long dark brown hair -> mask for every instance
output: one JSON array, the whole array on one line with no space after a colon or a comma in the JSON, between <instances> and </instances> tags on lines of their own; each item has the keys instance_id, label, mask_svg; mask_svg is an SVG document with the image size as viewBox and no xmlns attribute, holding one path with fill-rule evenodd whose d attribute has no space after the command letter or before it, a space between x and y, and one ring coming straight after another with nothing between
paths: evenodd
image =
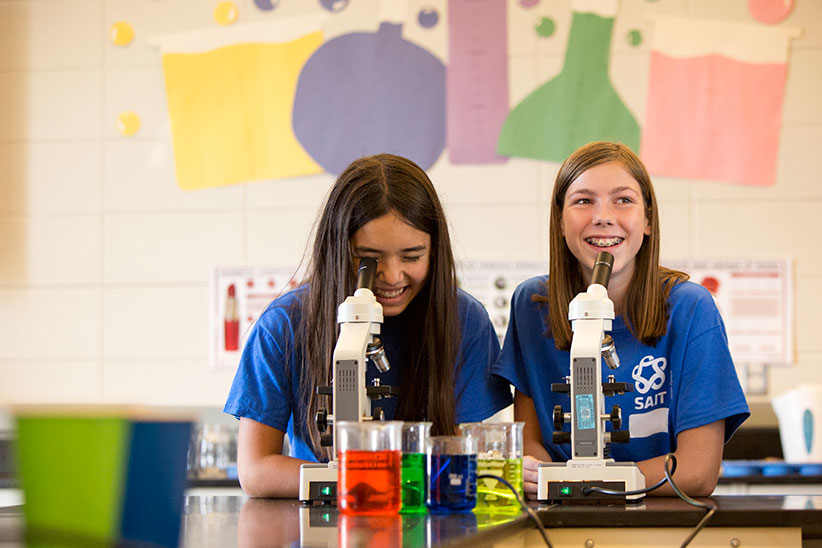
<instances>
[{"instance_id":1,"label":"long dark brown hair","mask_svg":"<svg viewBox=\"0 0 822 548\"><path fill-rule=\"evenodd\" d=\"M552 195L550 215L550 247L548 296L535 296L533 300L549 302L549 330L558 349L570 350L572 331L567 316L569 303L577 294L585 289L585 282L581 266L566 244L561 226L566 190L583 173L596 165L616 161L639 183L650 231L644 238L635 260L635 268L626 293L624 312L626 323L632 334L644 344L652 346L666 333L667 319L667 299L673 286L688 279L688 274L659 266L660 236L658 206L650 176L640 159L626 145L610 142L593 142L579 148L567 158L560 168L556 178Z\"/></svg>"},{"instance_id":2,"label":"long dark brown hair","mask_svg":"<svg viewBox=\"0 0 822 548\"><path fill-rule=\"evenodd\" d=\"M397 398L397 420L427 420L433 422L432 434L452 434L456 427L454 392L456 364L460 342L455 268L447 225L442 206L431 181L423 170L409 159L389 154L379 154L354 160L338 177L327 198L316 229L311 258L307 270L305 293L300 303L300 321L295 333L295 350L301 360L300 403L295 406L294 420L307 424L312 448L317 456L330 457L328 448L321 448L313 417L323 402L318 402L316 386L330 386L332 375L332 356L338 333L336 318L338 305L354 292L356 284L349 239L365 224L393 211L411 226L430 235L431 247L428 277L424 287L401 315L411 317L404 322L411 327L403 332L403 362L401 395Z\"/></svg>"}]
</instances>

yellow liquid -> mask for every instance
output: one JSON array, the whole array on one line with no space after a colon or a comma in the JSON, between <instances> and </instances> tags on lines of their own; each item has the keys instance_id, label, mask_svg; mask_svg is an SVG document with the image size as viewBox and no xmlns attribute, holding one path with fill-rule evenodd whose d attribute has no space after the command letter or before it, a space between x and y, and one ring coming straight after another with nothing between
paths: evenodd
<instances>
[{"instance_id":1,"label":"yellow liquid","mask_svg":"<svg viewBox=\"0 0 822 548\"><path fill-rule=\"evenodd\" d=\"M492 478L477 479L477 507L500 508L518 508L519 504L511 490L503 483ZM510 483L521 497L523 496L522 463L522 459L478 459L477 475L492 475L502 477Z\"/></svg>"}]
</instances>

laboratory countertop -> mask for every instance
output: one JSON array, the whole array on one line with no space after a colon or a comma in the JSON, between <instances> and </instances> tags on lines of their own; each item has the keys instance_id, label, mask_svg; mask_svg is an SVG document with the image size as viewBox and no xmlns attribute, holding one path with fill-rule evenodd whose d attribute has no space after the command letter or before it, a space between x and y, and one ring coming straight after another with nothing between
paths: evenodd
<instances>
[{"instance_id":1,"label":"laboratory countertop","mask_svg":"<svg viewBox=\"0 0 822 548\"><path fill-rule=\"evenodd\" d=\"M193 548L287 546L459 546L473 547L490 545L534 526L526 513L504 514L473 513L436 515L414 514L383 517L350 517L339 514L334 506L304 506L296 500L254 499L236 495L186 496L181 546ZM643 502L626 506L572 505L532 505L549 534L558 528L630 527L694 527L706 512L675 498L647 498ZM712 502L718 508L706 527L801 527L803 541L822 539L822 497L787 495L783 496L718 496L700 500ZM0 508L0 546L11 548L22 547L22 507Z\"/></svg>"}]
</instances>

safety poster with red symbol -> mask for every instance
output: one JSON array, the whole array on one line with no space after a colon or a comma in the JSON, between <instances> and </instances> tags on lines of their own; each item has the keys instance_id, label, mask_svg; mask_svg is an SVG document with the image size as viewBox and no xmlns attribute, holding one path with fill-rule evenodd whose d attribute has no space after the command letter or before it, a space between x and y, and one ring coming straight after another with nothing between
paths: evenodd
<instances>
[{"instance_id":1,"label":"safety poster with red symbol","mask_svg":"<svg viewBox=\"0 0 822 548\"><path fill-rule=\"evenodd\" d=\"M236 369L244 342L252 325L268 304L281 294L297 286L300 280L294 267L220 267L213 269L211 289L210 367L216 369Z\"/></svg>"}]
</instances>

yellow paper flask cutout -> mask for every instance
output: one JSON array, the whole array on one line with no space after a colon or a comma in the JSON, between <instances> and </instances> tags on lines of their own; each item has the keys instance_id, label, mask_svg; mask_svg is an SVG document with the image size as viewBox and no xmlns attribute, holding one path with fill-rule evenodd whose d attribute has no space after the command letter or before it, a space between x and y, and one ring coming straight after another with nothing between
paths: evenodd
<instances>
[{"instance_id":1,"label":"yellow paper flask cutout","mask_svg":"<svg viewBox=\"0 0 822 548\"><path fill-rule=\"evenodd\" d=\"M178 184L183 189L209 188L262 179L288 178L319 173L324 170L303 150L293 133L291 119L294 95L300 71L310 56L323 42L321 31L309 32L289 41L275 43L258 41L247 27L235 25L239 42L204 51L184 51L195 49L190 44L180 47L183 42L191 42L192 35L202 39L204 32L175 37L163 44L164 53L162 57L165 77ZM268 29L266 36L283 36ZM219 37L224 44L229 38L224 34ZM177 53L168 50L184 50Z\"/></svg>"}]
</instances>

